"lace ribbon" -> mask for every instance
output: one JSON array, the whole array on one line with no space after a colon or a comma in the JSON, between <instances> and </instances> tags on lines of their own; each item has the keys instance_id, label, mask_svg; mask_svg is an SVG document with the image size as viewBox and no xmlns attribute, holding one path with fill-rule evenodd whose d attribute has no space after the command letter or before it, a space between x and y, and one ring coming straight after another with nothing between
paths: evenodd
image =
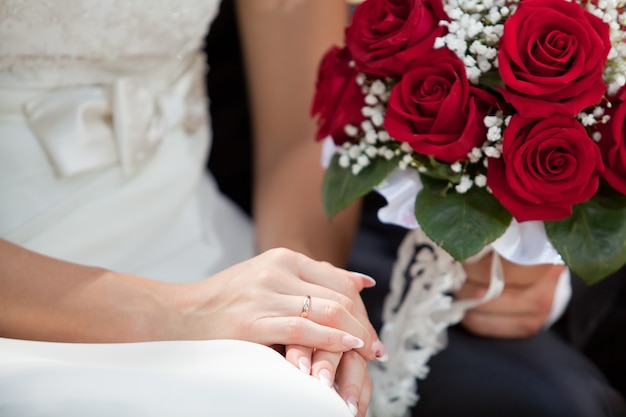
<instances>
[{"instance_id":1,"label":"lace ribbon","mask_svg":"<svg viewBox=\"0 0 626 417\"><path fill-rule=\"evenodd\" d=\"M486 294L481 299L455 300L449 293L461 287L466 277L462 265L431 241L418 227L408 233L398 250L398 256L393 269L389 293L385 301L383 311L383 327L379 336L389 352L389 360L383 363L377 362L370 364L373 391L370 415L377 417L402 417L409 414L409 409L416 404L419 398L417 391L417 379L424 379L429 371L427 361L447 345L447 328L461 321L466 311L499 295L504 287L500 258L495 251L491 267L491 280ZM479 259L491 249L487 248L474 258Z\"/></svg>"}]
</instances>

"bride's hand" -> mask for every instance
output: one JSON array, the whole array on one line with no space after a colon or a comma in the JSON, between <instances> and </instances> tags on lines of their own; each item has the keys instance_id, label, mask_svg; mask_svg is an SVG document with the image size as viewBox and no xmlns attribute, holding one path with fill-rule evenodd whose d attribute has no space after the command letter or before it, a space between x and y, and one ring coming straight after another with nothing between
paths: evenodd
<instances>
[{"instance_id":1,"label":"bride's hand","mask_svg":"<svg viewBox=\"0 0 626 417\"><path fill-rule=\"evenodd\" d=\"M372 388L368 373L365 359L354 350L341 353L310 349L303 346L286 346L286 359L293 363L297 363L300 371L318 378L323 383L329 387L334 387L355 416L365 416L372 392ZM376 352L381 361L385 355L384 350ZM384 349L378 340L375 344L380 344L380 348Z\"/></svg>"},{"instance_id":2,"label":"bride's hand","mask_svg":"<svg viewBox=\"0 0 626 417\"><path fill-rule=\"evenodd\" d=\"M375 331L367 318L367 314L359 295L362 288L373 285L372 280L357 274L335 267L328 263L315 261L301 254L285 249L272 249L256 257L225 270L204 281L182 287L176 295L182 314L177 324L181 338L212 339L241 339L267 345L299 345L331 352L344 352L354 349L367 360L374 359L380 347ZM306 295L310 296L310 302L306 318L301 316Z\"/></svg>"},{"instance_id":3,"label":"bride's hand","mask_svg":"<svg viewBox=\"0 0 626 417\"><path fill-rule=\"evenodd\" d=\"M532 336L540 331L551 310L558 281L561 274L565 267L561 265L546 264L536 265L519 265L501 258L505 285L503 291L498 297L473 309L467 311L462 323L464 327L473 333L482 336L504 338L519 338ZM467 275L467 279L461 289L454 294L457 299L480 298L486 293L490 280L491 253L478 261L464 266Z\"/></svg>"}]
</instances>

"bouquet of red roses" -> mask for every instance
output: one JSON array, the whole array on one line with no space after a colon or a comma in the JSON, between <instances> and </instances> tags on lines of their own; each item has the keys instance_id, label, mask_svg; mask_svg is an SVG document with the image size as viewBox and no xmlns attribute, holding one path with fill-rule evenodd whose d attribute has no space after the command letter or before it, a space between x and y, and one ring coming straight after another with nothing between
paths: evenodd
<instances>
[{"instance_id":1,"label":"bouquet of red roses","mask_svg":"<svg viewBox=\"0 0 626 417\"><path fill-rule=\"evenodd\" d=\"M318 120L317 140L331 140L335 151L327 169L322 190L326 212L331 217L357 198L383 186L391 179L402 182L414 174L420 184L408 188L417 226L457 260L463 261L503 235L512 224L540 223L548 240L572 271L593 283L626 264L626 0L367 0L357 6L345 34L345 46L330 49L321 63L312 113Z\"/></svg>"}]
</instances>

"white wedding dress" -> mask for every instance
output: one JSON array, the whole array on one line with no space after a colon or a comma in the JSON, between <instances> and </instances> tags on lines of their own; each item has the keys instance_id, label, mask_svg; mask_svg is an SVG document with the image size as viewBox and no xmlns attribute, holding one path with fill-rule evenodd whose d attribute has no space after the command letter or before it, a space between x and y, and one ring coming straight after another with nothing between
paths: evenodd
<instances>
[{"instance_id":1,"label":"white wedding dress","mask_svg":"<svg viewBox=\"0 0 626 417\"><path fill-rule=\"evenodd\" d=\"M187 282L200 279L253 254L253 232L249 221L220 193L205 169L210 139L204 86L205 58L200 51L207 28L219 10L219 0L28 0L1 0L0 5L0 237L41 253L71 261L173 282ZM270 348L241 341L190 341L112 344L51 343L0 338L0 416L136 416L351 416L346 405L334 391L296 369Z\"/></svg>"}]
</instances>

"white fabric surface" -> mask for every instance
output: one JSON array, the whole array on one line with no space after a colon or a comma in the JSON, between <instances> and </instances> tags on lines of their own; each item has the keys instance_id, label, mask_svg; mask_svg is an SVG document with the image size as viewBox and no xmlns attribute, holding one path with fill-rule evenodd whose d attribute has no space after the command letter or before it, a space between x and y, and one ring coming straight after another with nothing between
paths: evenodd
<instances>
[{"instance_id":1,"label":"white fabric surface","mask_svg":"<svg viewBox=\"0 0 626 417\"><path fill-rule=\"evenodd\" d=\"M200 417L205 416L234 417L350 416L347 407L340 397L318 380L302 373L271 348L247 342L230 340L138 343L124 344L60 344L0 339L2 353L0 360L0 414L9 417L59 416L120 417Z\"/></svg>"},{"instance_id":2,"label":"white fabric surface","mask_svg":"<svg viewBox=\"0 0 626 417\"><path fill-rule=\"evenodd\" d=\"M219 192L212 178L206 174L205 165L210 143L204 85L205 59L199 50L210 22L218 12L219 0L95 0L19 1L7 0L0 3L0 236L30 249L62 259L174 282L192 282L253 255L253 232L249 220ZM238 341L168 342L133 344L86 345L0 339L0 415L5 416L236 416L350 416L350 412L338 395L312 378L302 374L270 348Z\"/></svg>"}]
</instances>

